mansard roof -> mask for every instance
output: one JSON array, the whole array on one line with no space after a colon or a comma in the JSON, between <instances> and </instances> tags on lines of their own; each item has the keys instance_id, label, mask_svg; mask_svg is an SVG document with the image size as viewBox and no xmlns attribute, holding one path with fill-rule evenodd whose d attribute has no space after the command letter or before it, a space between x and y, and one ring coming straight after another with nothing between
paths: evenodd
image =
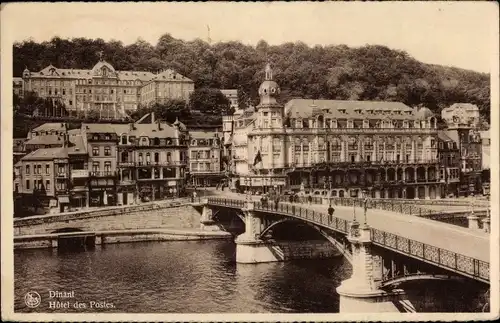
<instances>
[{"instance_id":1,"label":"mansard roof","mask_svg":"<svg viewBox=\"0 0 500 323\"><path fill-rule=\"evenodd\" d=\"M119 80L132 81L138 80L144 83L155 80L162 81L194 82L192 80L170 69L161 72L157 74L147 71L116 71L113 66L107 62L103 61L99 61L92 69L76 69L56 68L51 64L40 71L31 73L31 77L69 78L72 79L92 79L95 75L95 71L105 66L109 69L112 74L116 76Z\"/></svg>"},{"instance_id":2,"label":"mansard roof","mask_svg":"<svg viewBox=\"0 0 500 323\"><path fill-rule=\"evenodd\" d=\"M400 102L372 101L333 100L291 99L285 106L285 113L292 118L306 118L321 114L325 117L329 118L342 119L398 119L400 120L417 119L416 110Z\"/></svg>"}]
</instances>

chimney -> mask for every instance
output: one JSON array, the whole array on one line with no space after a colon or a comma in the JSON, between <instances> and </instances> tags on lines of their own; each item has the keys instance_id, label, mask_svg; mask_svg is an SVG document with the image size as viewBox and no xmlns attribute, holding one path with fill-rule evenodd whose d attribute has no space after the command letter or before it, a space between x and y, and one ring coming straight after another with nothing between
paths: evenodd
<instances>
[{"instance_id":1,"label":"chimney","mask_svg":"<svg viewBox=\"0 0 500 323\"><path fill-rule=\"evenodd\" d=\"M151 123L155 124L153 123L155 123L155 113L153 112L151 112Z\"/></svg>"},{"instance_id":2,"label":"chimney","mask_svg":"<svg viewBox=\"0 0 500 323\"><path fill-rule=\"evenodd\" d=\"M129 130L132 131L135 129L134 126L133 122L132 124L131 122L129 125Z\"/></svg>"},{"instance_id":3,"label":"chimney","mask_svg":"<svg viewBox=\"0 0 500 323\"><path fill-rule=\"evenodd\" d=\"M158 130L161 131L162 130L160 120L158 120L156 121L158 128Z\"/></svg>"}]
</instances>

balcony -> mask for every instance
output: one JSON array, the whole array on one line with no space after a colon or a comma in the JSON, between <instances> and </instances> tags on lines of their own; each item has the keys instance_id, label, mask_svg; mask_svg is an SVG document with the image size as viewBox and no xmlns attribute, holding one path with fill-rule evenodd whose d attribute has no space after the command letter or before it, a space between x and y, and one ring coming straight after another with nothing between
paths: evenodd
<instances>
[{"instance_id":1,"label":"balcony","mask_svg":"<svg viewBox=\"0 0 500 323\"><path fill-rule=\"evenodd\" d=\"M87 178L89 175L89 170L83 169L73 169L71 172L71 177L74 178Z\"/></svg>"},{"instance_id":2,"label":"balcony","mask_svg":"<svg viewBox=\"0 0 500 323\"><path fill-rule=\"evenodd\" d=\"M136 163L135 163L131 161L119 161L118 164L119 167L131 167L135 166Z\"/></svg>"},{"instance_id":3,"label":"balcony","mask_svg":"<svg viewBox=\"0 0 500 323\"><path fill-rule=\"evenodd\" d=\"M116 176L116 172L114 171L93 171L89 174L93 177L114 177Z\"/></svg>"},{"instance_id":4,"label":"balcony","mask_svg":"<svg viewBox=\"0 0 500 323\"><path fill-rule=\"evenodd\" d=\"M181 166L186 165L186 162L184 161L164 161L154 162L151 161L147 162L136 162L135 165L138 166L142 167L155 166Z\"/></svg>"},{"instance_id":5,"label":"balcony","mask_svg":"<svg viewBox=\"0 0 500 323\"><path fill-rule=\"evenodd\" d=\"M386 133L391 134L437 134L437 129L430 129L408 128L272 128L266 127L268 128L253 128L249 135L260 134L282 133L284 132L288 134L300 133L301 134L382 134Z\"/></svg>"},{"instance_id":6,"label":"balcony","mask_svg":"<svg viewBox=\"0 0 500 323\"><path fill-rule=\"evenodd\" d=\"M68 178L68 174L65 172L59 172L61 173L56 173L56 177L59 178Z\"/></svg>"}]
</instances>

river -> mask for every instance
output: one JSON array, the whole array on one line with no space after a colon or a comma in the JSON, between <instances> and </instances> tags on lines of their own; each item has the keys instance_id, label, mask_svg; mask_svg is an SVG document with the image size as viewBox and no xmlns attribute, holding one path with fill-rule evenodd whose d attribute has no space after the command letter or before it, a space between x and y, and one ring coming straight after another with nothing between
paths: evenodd
<instances>
[{"instance_id":1,"label":"river","mask_svg":"<svg viewBox=\"0 0 500 323\"><path fill-rule=\"evenodd\" d=\"M87 251L61 253L54 249L17 250L14 255L15 273L15 312L120 312L137 313L141 312L158 313L305 313L334 313L339 311L339 295L334 291L341 281L349 277L352 269L349 263L342 257L330 259L310 260L252 265L235 263L235 243L228 241L175 241L169 242L152 242L106 245ZM49 299L50 291L74 292L74 298L59 299L62 303L69 301L69 309L49 308L50 302L58 299ZM447 305L443 308L430 301L437 296L426 291L425 310L454 311L457 304ZM37 291L43 300L38 308L30 309L25 305L24 296L29 291ZM73 309L75 302L84 303L85 308ZM105 303L111 308L95 308L96 304Z\"/></svg>"}]
</instances>

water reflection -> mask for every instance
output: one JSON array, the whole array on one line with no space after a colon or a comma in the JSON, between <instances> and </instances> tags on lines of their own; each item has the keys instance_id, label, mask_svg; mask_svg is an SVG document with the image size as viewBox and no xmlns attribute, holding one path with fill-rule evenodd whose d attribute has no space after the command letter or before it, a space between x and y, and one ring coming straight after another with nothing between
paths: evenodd
<instances>
[{"instance_id":1,"label":"water reflection","mask_svg":"<svg viewBox=\"0 0 500 323\"><path fill-rule=\"evenodd\" d=\"M338 258L252 265L235 263L235 244L227 241L179 241L175 242L152 242L110 245L83 252L61 253L45 249L16 251L14 255L15 271L15 311L60 312L83 312L72 308L65 310L49 309L49 291L75 291L75 301L87 302L94 301L106 301L115 304L115 309L99 310L103 312L211 313L322 312L339 312L339 297L334 288L351 275L351 266L343 257ZM25 306L23 296L30 290L38 291L42 297L42 305L34 311ZM418 309L429 311L457 308L456 306L434 306L432 297L426 297ZM96 312L94 308L86 312Z\"/></svg>"}]
</instances>

